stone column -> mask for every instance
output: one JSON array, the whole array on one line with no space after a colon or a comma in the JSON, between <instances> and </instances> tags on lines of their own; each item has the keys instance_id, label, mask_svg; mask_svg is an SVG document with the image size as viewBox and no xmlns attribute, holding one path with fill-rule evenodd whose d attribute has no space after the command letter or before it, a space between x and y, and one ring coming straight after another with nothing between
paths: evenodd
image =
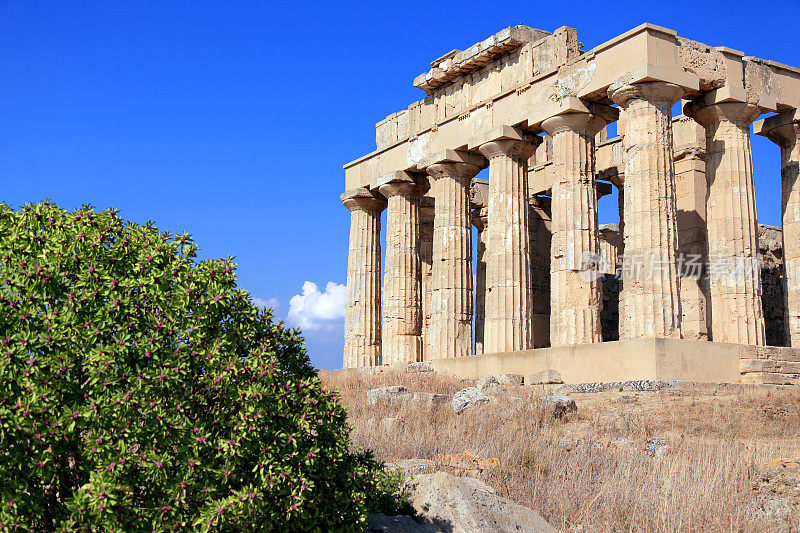
<instances>
[{"instance_id":1,"label":"stone column","mask_svg":"<svg viewBox=\"0 0 800 533\"><path fill-rule=\"evenodd\" d=\"M624 110L625 123L623 141L625 166L623 283L621 299L620 321L621 325L620 338L625 339L681 336L680 284L676 261L677 235L675 176L672 148L673 143L671 106L679 100L684 92L679 86L663 82L646 82L633 84L613 84L608 91L610 98Z\"/></svg>"},{"instance_id":2,"label":"stone column","mask_svg":"<svg viewBox=\"0 0 800 533\"><path fill-rule=\"evenodd\" d=\"M484 340L484 353L508 352L529 349L533 347L533 316L531 296L529 216L527 172L528 161L541 139L510 127L501 127L470 141L469 146L477 148L489 160L488 219L486 254L486 302Z\"/></svg>"},{"instance_id":3,"label":"stone column","mask_svg":"<svg viewBox=\"0 0 800 533\"><path fill-rule=\"evenodd\" d=\"M472 238L470 204L470 181L480 171L483 161L479 156L453 150L446 150L429 157L422 165L431 178L435 204L433 247L433 262L430 337L430 348L431 358L444 358L472 355L473 280L472 275Z\"/></svg>"},{"instance_id":4,"label":"stone column","mask_svg":"<svg viewBox=\"0 0 800 533\"><path fill-rule=\"evenodd\" d=\"M766 136L780 146L781 155L782 209L783 250L785 275L784 283L788 318L788 338L791 346L795 348L800 347L800 178L800 115L800 111L794 110L759 121L755 127L756 133Z\"/></svg>"},{"instance_id":5,"label":"stone column","mask_svg":"<svg viewBox=\"0 0 800 533\"><path fill-rule=\"evenodd\" d=\"M397 171L381 177L378 181L378 191L388 199L385 266L383 292L383 310L382 355L384 364L417 362L422 361L422 319L420 241L419 236L419 198L425 191L407 172Z\"/></svg>"},{"instance_id":6,"label":"stone column","mask_svg":"<svg viewBox=\"0 0 800 533\"><path fill-rule=\"evenodd\" d=\"M341 197L342 203L351 211L351 223L349 243L345 321L344 368L368 367L381 365L381 288L380 281L381 267L380 220L381 212L386 206L386 201L364 188L345 192Z\"/></svg>"},{"instance_id":7,"label":"stone column","mask_svg":"<svg viewBox=\"0 0 800 533\"><path fill-rule=\"evenodd\" d=\"M420 246L422 301L422 307L423 325L422 329L423 351L423 361L430 360L430 325L431 313L433 253L433 242L435 207L432 196L426 196L422 198L420 209Z\"/></svg>"},{"instance_id":8,"label":"stone column","mask_svg":"<svg viewBox=\"0 0 800 533\"><path fill-rule=\"evenodd\" d=\"M686 105L684 111L706 128L706 178L708 183L707 222L708 255L711 308L711 333L712 341L756 345L764 345L765 331L761 297L758 234L750 137L750 126L760 113L760 107L743 102L727 101L713 104L714 96L710 94Z\"/></svg>"},{"instance_id":9,"label":"stone column","mask_svg":"<svg viewBox=\"0 0 800 533\"><path fill-rule=\"evenodd\" d=\"M676 178L676 194L679 262L681 277L681 301L682 315L681 324L684 339L708 340L708 322L707 318L708 292L706 269L707 259L706 214L707 181L705 174L705 131L697 122L688 117L683 116L673 119L674 143L674 159Z\"/></svg>"},{"instance_id":10,"label":"stone column","mask_svg":"<svg viewBox=\"0 0 800 533\"><path fill-rule=\"evenodd\" d=\"M475 209L472 215L472 223L477 228L478 241L476 245L475 301L474 306L474 325L475 347L474 354L479 355L484 353L485 309L486 279L486 249L488 232L486 231L488 224L488 209L484 207Z\"/></svg>"},{"instance_id":11,"label":"stone column","mask_svg":"<svg viewBox=\"0 0 800 533\"><path fill-rule=\"evenodd\" d=\"M561 346L602 342L600 316L602 304L600 273L591 271L596 266L600 251L598 237L597 202L594 162L594 137L614 116L609 109L608 120L599 115L582 112L571 112L550 117L542 122L541 128L553 138L553 160L555 177L552 187L552 216L553 228L551 250L551 303L550 346Z\"/></svg>"}]
</instances>

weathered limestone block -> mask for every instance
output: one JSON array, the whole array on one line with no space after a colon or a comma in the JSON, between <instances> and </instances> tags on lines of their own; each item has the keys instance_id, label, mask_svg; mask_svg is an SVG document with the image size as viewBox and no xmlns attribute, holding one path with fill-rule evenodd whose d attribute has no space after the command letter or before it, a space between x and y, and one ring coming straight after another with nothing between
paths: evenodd
<instances>
[{"instance_id":1,"label":"weathered limestone block","mask_svg":"<svg viewBox=\"0 0 800 533\"><path fill-rule=\"evenodd\" d=\"M368 405L374 405L380 402L395 403L411 399L413 397L413 393L403 386L387 386L368 390L366 394Z\"/></svg>"},{"instance_id":2,"label":"weathered limestone block","mask_svg":"<svg viewBox=\"0 0 800 533\"><path fill-rule=\"evenodd\" d=\"M608 92L613 101L624 109L626 121L623 140L625 155L624 254L620 337L624 339L652 337L681 337L680 281L676 263L677 226L671 107L684 93L677 85L661 82L644 83L612 85Z\"/></svg>"},{"instance_id":3,"label":"weathered limestone block","mask_svg":"<svg viewBox=\"0 0 800 533\"><path fill-rule=\"evenodd\" d=\"M551 406L552 415L556 418L560 418L570 413L577 412L578 408L575 400L567 396L560 395L558 396L549 396L545 399Z\"/></svg>"},{"instance_id":4,"label":"weathered limestone block","mask_svg":"<svg viewBox=\"0 0 800 533\"><path fill-rule=\"evenodd\" d=\"M419 199L426 189L416 182L414 178L405 172L395 172L378 179L379 192L388 199L383 311L382 354L384 364L415 362L422 361L422 300L419 226Z\"/></svg>"},{"instance_id":5,"label":"weathered limestone block","mask_svg":"<svg viewBox=\"0 0 800 533\"><path fill-rule=\"evenodd\" d=\"M432 177L435 202L433 249L433 263L430 334L430 358L456 357L472 354L472 315L473 311L472 292L473 287L472 270L472 240L470 204L470 182L485 163L482 158L469 153L446 150L433 156L425 162L426 172Z\"/></svg>"},{"instance_id":6,"label":"weathered limestone block","mask_svg":"<svg viewBox=\"0 0 800 533\"><path fill-rule=\"evenodd\" d=\"M800 347L800 112L795 111L768 118L756 125L756 132L767 137L780 146L781 157L782 211L783 249L785 273L785 286L788 320L788 336L791 347Z\"/></svg>"},{"instance_id":7,"label":"weathered limestone block","mask_svg":"<svg viewBox=\"0 0 800 533\"><path fill-rule=\"evenodd\" d=\"M550 339L551 346L558 346L602 342L600 319L601 303L600 281L592 270L597 267L599 252L596 190L594 164L594 137L616 114L609 108L597 108L591 113L578 110L586 106L575 98L575 103L563 103L556 109L545 114L559 113L544 120L540 125L553 139L553 163L556 176L552 186L551 301Z\"/></svg>"},{"instance_id":8,"label":"weathered limestone block","mask_svg":"<svg viewBox=\"0 0 800 533\"><path fill-rule=\"evenodd\" d=\"M478 379L475 386L484 394L496 394L506 392L508 386L521 386L523 383L523 378L521 375L509 374L491 374Z\"/></svg>"},{"instance_id":9,"label":"weathered limestone block","mask_svg":"<svg viewBox=\"0 0 800 533\"><path fill-rule=\"evenodd\" d=\"M459 413L476 406L484 404L490 401L489 397L487 396L476 387L468 387L455 393L451 402L454 412Z\"/></svg>"},{"instance_id":10,"label":"weathered limestone block","mask_svg":"<svg viewBox=\"0 0 800 533\"><path fill-rule=\"evenodd\" d=\"M380 276L381 270L380 213L386 206L386 201L364 188L343 193L341 197L343 203L351 213L351 222L349 243L345 321L345 341L343 367L348 368L377 366L382 364L381 353L381 315Z\"/></svg>"},{"instance_id":11,"label":"weathered limestone block","mask_svg":"<svg viewBox=\"0 0 800 533\"><path fill-rule=\"evenodd\" d=\"M528 160L534 152L538 139L513 128L503 127L471 141L469 145L478 148L489 161L488 234L486 248L486 274L484 348L485 353L516 351L532 348L533 334L530 269L531 251L530 244L527 172Z\"/></svg>"},{"instance_id":12,"label":"weathered limestone block","mask_svg":"<svg viewBox=\"0 0 800 533\"><path fill-rule=\"evenodd\" d=\"M524 383L527 386L531 385L564 383L561 374L557 370L549 369L525 376Z\"/></svg>"},{"instance_id":13,"label":"weathered limestone block","mask_svg":"<svg viewBox=\"0 0 800 533\"><path fill-rule=\"evenodd\" d=\"M715 104L713 92L686 105L685 112L706 128L706 174L709 186L707 208L708 252L711 307L711 337L716 342L763 345L765 341L764 321L760 293L760 270L758 266L757 225L754 184L750 138L750 125L761 112L759 107L748 103L729 101Z\"/></svg>"}]
</instances>

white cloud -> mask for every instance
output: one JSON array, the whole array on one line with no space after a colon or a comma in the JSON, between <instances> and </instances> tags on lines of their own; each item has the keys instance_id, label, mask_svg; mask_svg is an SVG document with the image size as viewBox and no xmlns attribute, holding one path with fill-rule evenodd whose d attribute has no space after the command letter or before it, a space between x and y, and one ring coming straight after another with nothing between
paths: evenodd
<instances>
[{"instance_id":1,"label":"white cloud","mask_svg":"<svg viewBox=\"0 0 800 533\"><path fill-rule=\"evenodd\" d=\"M303 330L330 329L337 327L340 320L344 317L346 296L346 285L333 282L328 282L323 293L314 282L307 281L303 283L302 294L294 295L290 301L290 307L287 317L287 322L294 327L298 327Z\"/></svg>"},{"instance_id":2,"label":"white cloud","mask_svg":"<svg viewBox=\"0 0 800 533\"><path fill-rule=\"evenodd\" d=\"M279 301L275 298L264 299L260 298L253 298L253 303L258 307L267 308L271 308L276 311L280 306Z\"/></svg>"}]
</instances>

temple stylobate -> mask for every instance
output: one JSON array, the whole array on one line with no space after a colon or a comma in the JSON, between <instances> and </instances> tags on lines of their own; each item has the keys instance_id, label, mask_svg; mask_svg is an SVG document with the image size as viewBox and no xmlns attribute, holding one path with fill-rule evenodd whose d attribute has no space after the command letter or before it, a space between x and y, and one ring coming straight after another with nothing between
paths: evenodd
<instances>
[{"instance_id":1,"label":"temple stylobate","mask_svg":"<svg viewBox=\"0 0 800 533\"><path fill-rule=\"evenodd\" d=\"M428 96L376 124L377 149L347 165L343 203L351 212L343 368L417 366L475 377L498 371L528 373L555 369L567 380L676 379L758 382L797 381L800 369L800 70L724 47L712 47L684 38L666 28L645 24L585 52L574 28L562 27L552 33L523 26L510 27L464 50L454 50L432 62L431 69L413 81ZM783 241L780 274L781 311L762 297L763 253L757 219L750 136L754 121L755 132L776 142L781 163ZM597 200L614 189L619 195L619 225L600 227ZM381 250L381 220L385 210L386 251ZM673 117L673 106L682 101L683 113ZM608 138L608 124L616 123L616 136ZM475 177L488 167L488 180Z\"/></svg>"}]
</instances>

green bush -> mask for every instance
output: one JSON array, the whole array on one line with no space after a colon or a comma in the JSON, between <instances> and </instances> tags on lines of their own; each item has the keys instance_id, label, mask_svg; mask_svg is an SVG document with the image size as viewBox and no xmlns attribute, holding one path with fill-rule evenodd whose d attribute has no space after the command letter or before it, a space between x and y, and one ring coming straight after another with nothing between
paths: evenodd
<instances>
[{"instance_id":1,"label":"green bush","mask_svg":"<svg viewBox=\"0 0 800 533\"><path fill-rule=\"evenodd\" d=\"M359 530L368 511L392 505L397 482L367 453L351 451L345 412L334 393L323 389L298 334L273 321L272 313L255 307L246 292L236 287L235 265L231 259L196 261L196 247L188 236L161 232L151 223L142 226L121 220L115 210L96 212L88 206L69 213L52 203L44 202L15 211L0 204L0 510L0 530L174 530L197 529L302 531Z\"/></svg>"}]
</instances>

